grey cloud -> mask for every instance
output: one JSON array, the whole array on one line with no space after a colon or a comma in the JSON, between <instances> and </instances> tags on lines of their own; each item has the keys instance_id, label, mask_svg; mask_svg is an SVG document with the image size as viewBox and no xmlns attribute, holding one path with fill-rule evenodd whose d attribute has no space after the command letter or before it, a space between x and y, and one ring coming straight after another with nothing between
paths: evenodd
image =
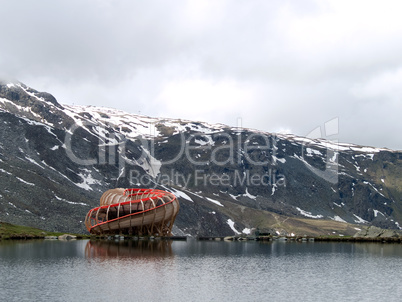
<instances>
[{"instance_id":1,"label":"grey cloud","mask_svg":"<svg viewBox=\"0 0 402 302\"><path fill-rule=\"evenodd\" d=\"M397 89L387 89L387 81L399 82L398 72L402 67L402 30L395 16L388 17L386 4L360 17L345 19L344 8L337 9L332 6L337 2L297 1L84 1L0 1L0 25L3 29L0 45L0 74L15 78L35 88L53 93L61 102L110 106L136 113L140 112L149 115L200 119L235 125L238 117L243 118L244 126L269 131L286 128L299 135L305 135L318 126L335 117L339 117L340 127L339 140L361 144L402 149L402 140L399 134L402 124L399 116L400 108ZM197 90L211 87L211 92L204 95L212 99L217 86L232 87L226 83L234 83L244 95L244 100L232 100L234 93L223 92L211 107L196 113L191 100L205 92ZM202 81L209 85L200 85L192 94L185 94L183 103L165 97L180 98L177 94L168 95L165 90L172 85L179 87L192 81ZM378 81L379 76L387 72L392 75L388 78ZM325 22L332 22L337 26L331 27ZM371 88L379 83L376 92Z\"/></svg>"}]
</instances>

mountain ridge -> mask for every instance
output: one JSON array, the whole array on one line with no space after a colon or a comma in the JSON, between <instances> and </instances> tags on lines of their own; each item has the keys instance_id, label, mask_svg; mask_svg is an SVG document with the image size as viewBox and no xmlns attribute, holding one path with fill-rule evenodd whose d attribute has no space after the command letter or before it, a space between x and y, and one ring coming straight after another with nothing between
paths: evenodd
<instances>
[{"instance_id":1,"label":"mountain ridge","mask_svg":"<svg viewBox=\"0 0 402 302\"><path fill-rule=\"evenodd\" d=\"M401 220L401 183L399 176L402 156L400 151L335 142L327 140L272 133L250 129L176 119L148 117L106 107L60 105L52 95L39 92L21 83L0 83L0 132L5 139L0 146L0 220L63 231L85 232L82 222L88 209L97 206L102 192L114 187L146 186L163 188L177 194L182 206L173 231L177 234L202 235L228 235L238 232L246 234L256 229L282 233L308 232L312 234L353 233L361 226L370 225L399 229Z\"/></svg>"}]
</instances>

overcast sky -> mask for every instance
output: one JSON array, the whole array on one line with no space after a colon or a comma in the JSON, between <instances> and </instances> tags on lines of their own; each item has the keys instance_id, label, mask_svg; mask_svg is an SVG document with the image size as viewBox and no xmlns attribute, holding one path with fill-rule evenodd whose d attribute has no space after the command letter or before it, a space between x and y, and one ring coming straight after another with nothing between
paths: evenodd
<instances>
[{"instance_id":1,"label":"overcast sky","mask_svg":"<svg viewBox=\"0 0 402 302\"><path fill-rule=\"evenodd\" d=\"M240 117L244 127L273 132L286 132L304 136L334 118L339 118L339 134L330 138L364 145L402 149L402 0L381 0L294 0L230 1L216 0L172 1L47 0L27 1L0 0L0 76L16 79L38 90L50 92L63 104L97 105L111 107L156 117L170 117L220 123L236 126Z\"/></svg>"}]
</instances>

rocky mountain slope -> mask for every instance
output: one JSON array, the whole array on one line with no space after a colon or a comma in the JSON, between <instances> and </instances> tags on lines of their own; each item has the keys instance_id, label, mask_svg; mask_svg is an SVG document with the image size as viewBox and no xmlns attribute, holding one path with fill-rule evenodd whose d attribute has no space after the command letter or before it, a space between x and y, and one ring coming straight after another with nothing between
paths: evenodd
<instances>
[{"instance_id":1,"label":"rocky mountain slope","mask_svg":"<svg viewBox=\"0 0 402 302\"><path fill-rule=\"evenodd\" d=\"M347 144L339 144L326 140L275 134L218 124L214 125L200 122L147 117L107 108L60 105L51 94L36 91L19 82L0 83L0 221L36 227L53 231L86 232L83 222L88 209L98 205L101 194L107 189L117 187L156 187L174 192L180 198L181 208L173 231L178 235L221 236L242 233L247 234L257 229L261 232L296 234L353 234L363 225L372 225L383 228L401 229L402 219L402 152Z\"/></svg>"}]
</instances>

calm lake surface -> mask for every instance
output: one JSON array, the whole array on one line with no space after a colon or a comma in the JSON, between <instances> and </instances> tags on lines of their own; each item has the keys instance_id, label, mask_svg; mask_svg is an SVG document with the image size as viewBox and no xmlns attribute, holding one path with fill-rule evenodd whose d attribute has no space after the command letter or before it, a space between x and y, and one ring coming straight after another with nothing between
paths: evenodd
<instances>
[{"instance_id":1,"label":"calm lake surface","mask_svg":"<svg viewBox=\"0 0 402 302\"><path fill-rule=\"evenodd\" d=\"M234 242L212 241L140 241L98 242L81 240L77 241L0 241L0 301L7 301L231 301L402 301L402 244L293 242Z\"/></svg>"}]
</instances>

